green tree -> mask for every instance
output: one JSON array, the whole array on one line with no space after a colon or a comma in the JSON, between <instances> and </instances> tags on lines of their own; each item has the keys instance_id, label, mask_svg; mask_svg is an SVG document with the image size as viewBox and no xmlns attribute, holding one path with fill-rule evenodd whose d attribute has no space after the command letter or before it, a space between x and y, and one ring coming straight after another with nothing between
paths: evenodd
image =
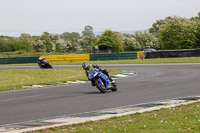
<instances>
[{"instance_id":1,"label":"green tree","mask_svg":"<svg viewBox=\"0 0 200 133\"><path fill-rule=\"evenodd\" d=\"M196 37L197 38L196 45L195 44L196 48L200 48L200 21L198 21L197 24Z\"/></svg>"},{"instance_id":2,"label":"green tree","mask_svg":"<svg viewBox=\"0 0 200 133\"><path fill-rule=\"evenodd\" d=\"M83 37L87 36L94 37L93 28L94 27L87 25L89 26L85 26L84 31L82 31Z\"/></svg>"},{"instance_id":3,"label":"green tree","mask_svg":"<svg viewBox=\"0 0 200 133\"><path fill-rule=\"evenodd\" d=\"M144 36L143 40L144 38L144 43L146 44L142 45L146 48L152 48L159 49L160 48L160 44L159 40L155 34L149 33L145 33L143 34Z\"/></svg>"},{"instance_id":4,"label":"green tree","mask_svg":"<svg viewBox=\"0 0 200 133\"><path fill-rule=\"evenodd\" d=\"M30 34L22 33L19 38L19 39L24 40L31 42L33 40Z\"/></svg>"},{"instance_id":5,"label":"green tree","mask_svg":"<svg viewBox=\"0 0 200 133\"><path fill-rule=\"evenodd\" d=\"M141 32L137 32L134 34L135 40L136 38L137 44L138 42L141 48L142 49L146 48L146 43L144 38L144 34Z\"/></svg>"},{"instance_id":6,"label":"green tree","mask_svg":"<svg viewBox=\"0 0 200 133\"><path fill-rule=\"evenodd\" d=\"M125 34L119 33L117 33L119 37L123 44L123 47L125 51L132 51L141 49L141 47L139 46L142 46L138 43L133 34L123 33Z\"/></svg>"},{"instance_id":7,"label":"green tree","mask_svg":"<svg viewBox=\"0 0 200 133\"><path fill-rule=\"evenodd\" d=\"M33 40L32 42L34 49L35 52L46 52L46 48L44 44L43 45L43 41L39 38L34 38L34 42Z\"/></svg>"},{"instance_id":8,"label":"green tree","mask_svg":"<svg viewBox=\"0 0 200 133\"><path fill-rule=\"evenodd\" d=\"M41 36L41 40L42 40L44 47L45 45L46 51L47 52L51 52L55 50L56 45L52 42L51 35L50 33L46 32L44 32Z\"/></svg>"},{"instance_id":9,"label":"green tree","mask_svg":"<svg viewBox=\"0 0 200 133\"><path fill-rule=\"evenodd\" d=\"M95 38L97 37L86 36L84 37L81 38L81 40L80 38L78 42L81 47L81 49L84 51L82 52L89 53L87 52L91 53L93 48L93 46L95 43L97 39Z\"/></svg>"},{"instance_id":10,"label":"green tree","mask_svg":"<svg viewBox=\"0 0 200 133\"><path fill-rule=\"evenodd\" d=\"M113 46L114 50L114 52L123 52L123 47L122 43L119 38L118 35L110 30L106 30L97 40L96 45L106 44L107 45Z\"/></svg>"},{"instance_id":11,"label":"green tree","mask_svg":"<svg viewBox=\"0 0 200 133\"><path fill-rule=\"evenodd\" d=\"M73 33L67 32L65 32L61 34L60 37L64 39L72 42L73 43L78 42L78 39L80 39L80 34L76 32L71 32Z\"/></svg>"},{"instance_id":12,"label":"green tree","mask_svg":"<svg viewBox=\"0 0 200 133\"><path fill-rule=\"evenodd\" d=\"M149 30L150 33L155 34L158 38L159 34L159 29L163 27L162 26L166 23L167 23L167 21L172 17L168 17L164 20L158 20L154 23L153 24L151 28Z\"/></svg>"},{"instance_id":13,"label":"green tree","mask_svg":"<svg viewBox=\"0 0 200 133\"><path fill-rule=\"evenodd\" d=\"M194 17L191 17L190 20L200 21L200 12L199 11L198 16Z\"/></svg>"},{"instance_id":14,"label":"green tree","mask_svg":"<svg viewBox=\"0 0 200 133\"><path fill-rule=\"evenodd\" d=\"M0 52L7 52L22 51L32 51L33 49L33 48L30 42L25 40L23 40L16 38L8 37L4 37L6 38L0 38Z\"/></svg>"},{"instance_id":15,"label":"green tree","mask_svg":"<svg viewBox=\"0 0 200 133\"><path fill-rule=\"evenodd\" d=\"M197 40L196 37L195 33L197 26L197 25L196 21L174 16L174 17L171 18L171 21L168 21L168 23L164 24L162 28L159 29L159 36L162 46L162 48L167 49L187 49L194 48Z\"/></svg>"},{"instance_id":16,"label":"green tree","mask_svg":"<svg viewBox=\"0 0 200 133\"><path fill-rule=\"evenodd\" d=\"M71 52L75 52L77 50L78 42L79 44L80 34L76 32L69 33L71 32L65 32L60 35L61 39L64 39L65 41L64 43L59 46L60 50L60 51Z\"/></svg>"},{"instance_id":17,"label":"green tree","mask_svg":"<svg viewBox=\"0 0 200 133\"><path fill-rule=\"evenodd\" d=\"M60 44L60 46L63 42L64 44L64 40L60 38L60 35L56 34L51 34L47 32L44 32L41 37L41 39L43 43L44 47L45 45L46 51L47 52L57 51L56 50L56 46Z\"/></svg>"},{"instance_id":18,"label":"green tree","mask_svg":"<svg viewBox=\"0 0 200 133\"><path fill-rule=\"evenodd\" d=\"M57 46L56 50L60 52L66 52L75 51L76 50L76 46L75 46L69 41L64 41L63 43L57 44Z\"/></svg>"},{"instance_id":19,"label":"green tree","mask_svg":"<svg viewBox=\"0 0 200 133\"><path fill-rule=\"evenodd\" d=\"M14 51L14 47L10 44L8 40L3 37L1 37L0 40L0 52L7 52Z\"/></svg>"},{"instance_id":20,"label":"green tree","mask_svg":"<svg viewBox=\"0 0 200 133\"><path fill-rule=\"evenodd\" d=\"M12 40L13 42L11 43L13 43L15 47L15 51L32 51L33 49L31 42L24 40L19 39L15 40L16 39Z\"/></svg>"},{"instance_id":21,"label":"green tree","mask_svg":"<svg viewBox=\"0 0 200 133\"><path fill-rule=\"evenodd\" d=\"M189 20L193 21L197 22L195 23L197 24L192 26L196 26L196 30L194 30L196 37L196 41L197 39L195 46L195 48L200 48L200 12L199 12L197 17L193 17Z\"/></svg>"},{"instance_id":22,"label":"green tree","mask_svg":"<svg viewBox=\"0 0 200 133\"><path fill-rule=\"evenodd\" d=\"M166 49L182 49L199 48L200 46L200 11L196 17L192 17L189 19L184 18L175 16L171 17L169 16L162 20L157 20L152 26L152 28L150 28L149 32L157 36L158 37L161 44L161 48Z\"/></svg>"}]
</instances>

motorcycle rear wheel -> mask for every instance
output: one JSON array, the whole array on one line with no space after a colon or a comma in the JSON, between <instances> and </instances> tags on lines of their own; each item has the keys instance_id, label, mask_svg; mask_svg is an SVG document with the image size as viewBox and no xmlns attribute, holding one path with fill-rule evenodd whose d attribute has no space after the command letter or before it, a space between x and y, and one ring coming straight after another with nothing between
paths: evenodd
<instances>
[{"instance_id":1,"label":"motorcycle rear wheel","mask_svg":"<svg viewBox=\"0 0 200 133\"><path fill-rule=\"evenodd\" d=\"M113 84L111 88L111 91L117 91L117 85L115 84Z\"/></svg>"}]
</instances>

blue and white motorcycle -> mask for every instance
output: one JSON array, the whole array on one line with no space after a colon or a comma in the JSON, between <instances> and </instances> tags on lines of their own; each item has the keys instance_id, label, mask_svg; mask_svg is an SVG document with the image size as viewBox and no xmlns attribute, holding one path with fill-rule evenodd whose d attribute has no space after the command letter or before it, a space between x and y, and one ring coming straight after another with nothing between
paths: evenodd
<instances>
[{"instance_id":1,"label":"blue and white motorcycle","mask_svg":"<svg viewBox=\"0 0 200 133\"><path fill-rule=\"evenodd\" d=\"M113 91L117 91L117 87L116 83L112 84L110 83L108 78L105 74L100 71L99 71L95 68L93 69L91 69L89 75L88 74L88 79L93 80L94 80L95 84L96 88L97 87L100 92L105 93L109 90Z\"/></svg>"}]
</instances>

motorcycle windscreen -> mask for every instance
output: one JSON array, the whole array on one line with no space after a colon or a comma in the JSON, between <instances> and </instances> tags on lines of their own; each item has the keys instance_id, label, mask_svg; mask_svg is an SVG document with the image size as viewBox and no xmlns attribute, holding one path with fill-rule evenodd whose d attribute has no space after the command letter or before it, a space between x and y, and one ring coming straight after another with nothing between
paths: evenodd
<instances>
[{"instance_id":1,"label":"motorcycle windscreen","mask_svg":"<svg viewBox=\"0 0 200 133\"><path fill-rule=\"evenodd\" d=\"M88 79L91 79L95 77L96 75L97 77L98 71L95 70L97 69L90 69L89 76L88 74Z\"/></svg>"}]
</instances>

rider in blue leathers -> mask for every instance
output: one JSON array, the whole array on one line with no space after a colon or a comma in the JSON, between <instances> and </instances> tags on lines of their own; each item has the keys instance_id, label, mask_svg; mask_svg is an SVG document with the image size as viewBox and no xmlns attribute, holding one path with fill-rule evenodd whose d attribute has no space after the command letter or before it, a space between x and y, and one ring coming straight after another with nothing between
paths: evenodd
<instances>
[{"instance_id":1,"label":"rider in blue leathers","mask_svg":"<svg viewBox=\"0 0 200 133\"><path fill-rule=\"evenodd\" d=\"M109 75L107 70L105 69L101 69L101 67L95 64L89 64L88 62L84 62L83 61L82 66L85 71L86 76L88 77L90 71L88 70L95 68L105 74L113 85L115 82ZM95 84L94 80L91 80L92 87L93 86L95 86Z\"/></svg>"}]
</instances>

